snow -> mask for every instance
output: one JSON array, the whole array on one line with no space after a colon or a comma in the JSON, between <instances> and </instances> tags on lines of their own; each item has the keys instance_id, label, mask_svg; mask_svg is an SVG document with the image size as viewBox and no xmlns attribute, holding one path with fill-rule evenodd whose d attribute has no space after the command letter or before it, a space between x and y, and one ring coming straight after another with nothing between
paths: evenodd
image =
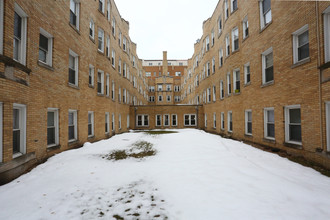
<instances>
[{"instance_id":1,"label":"snow","mask_svg":"<svg viewBox=\"0 0 330 220\"><path fill-rule=\"evenodd\" d=\"M57 219L113 219L117 215L126 219L180 219L184 220L242 219L330 219L330 178L322 175L313 169L301 166L277 155L262 151L240 142L192 129L184 129L172 134L152 135L142 132L129 132L93 144L87 143L81 148L60 153L14 181L0 187L0 219ZM114 150L127 150L138 141L146 141L152 143L157 155L141 159L131 158L116 161L105 158Z\"/></svg>"}]
</instances>

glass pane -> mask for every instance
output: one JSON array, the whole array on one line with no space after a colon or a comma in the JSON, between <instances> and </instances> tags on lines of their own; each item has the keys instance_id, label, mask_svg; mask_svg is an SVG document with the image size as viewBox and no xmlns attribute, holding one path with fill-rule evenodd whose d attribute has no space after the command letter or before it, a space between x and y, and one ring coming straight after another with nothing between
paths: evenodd
<instances>
[{"instance_id":1,"label":"glass pane","mask_svg":"<svg viewBox=\"0 0 330 220\"><path fill-rule=\"evenodd\" d=\"M47 127L51 127L55 125L55 113L53 112L48 112L47 115Z\"/></svg>"},{"instance_id":2,"label":"glass pane","mask_svg":"<svg viewBox=\"0 0 330 220\"><path fill-rule=\"evenodd\" d=\"M47 128L47 145L55 144L55 128Z\"/></svg>"},{"instance_id":3,"label":"glass pane","mask_svg":"<svg viewBox=\"0 0 330 220\"><path fill-rule=\"evenodd\" d=\"M39 46L39 47L47 51L48 51L48 38L41 34L40 33Z\"/></svg>"},{"instance_id":4,"label":"glass pane","mask_svg":"<svg viewBox=\"0 0 330 220\"><path fill-rule=\"evenodd\" d=\"M69 112L69 121L68 119L69 123L67 124L72 125L74 124L74 113L73 112Z\"/></svg>"},{"instance_id":5,"label":"glass pane","mask_svg":"<svg viewBox=\"0 0 330 220\"><path fill-rule=\"evenodd\" d=\"M271 11L270 9L265 15L265 25L271 22L272 18Z\"/></svg>"},{"instance_id":6,"label":"glass pane","mask_svg":"<svg viewBox=\"0 0 330 220\"><path fill-rule=\"evenodd\" d=\"M74 57L71 55L69 55L69 68L74 70L75 68L75 57Z\"/></svg>"},{"instance_id":7,"label":"glass pane","mask_svg":"<svg viewBox=\"0 0 330 220\"><path fill-rule=\"evenodd\" d=\"M75 70L71 69L69 69L69 83L75 84L75 80L76 82L75 77Z\"/></svg>"},{"instance_id":8,"label":"glass pane","mask_svg":"<svg viewBox=\"0 0 330 220\"><path fill-rule=\"evenodd\" d=\"M22 22L22 19L15 11L14 20L14 36L19 39L21 39Z\"/></svg>"},{"instance_id":9,"label":"glass pane","mask_svg":"<svg viewBox=\"0 0 330 220\"><path fill-rule=\"evenodd\" d=\"M70 10L70 23L75 26L76 26L76 16L74 12Z\"/></svg>"},{"instance_id":10,"label":"glass pane","mask_svg":"<svg viewBox=\"0 0 330 220\"><path fill-rule=\"evenodd\" d=\"M272 66L273 66L273 53L271 53L265 56L266 68L268 68Z\"/></svg>"},{"instance_id":11,"label":"glass pane","mask_svg":"<svg viewBox=\"0 0 330 220\"><path fill-rule=\"evenodd\" d=\"M69 133L68 131L69 135L68 133L69 137L69 140L75 139L74 130L74 126L69 126Z\"/></svg>"},{"instance_id":12,"label":"glass pane","mask_svg":"<svg viewBox=\"0 0 330 220\"><path fill-rule=\"evenodd\" d=\"M20 40L19 40L15 38L14 39L13 44L14 49L13 54L14 52L13 57L15 60L19 60L20 56L19 54L20 48Z\"/></svg>"},{"instance_id":13,"label":"glass pane","mask_svg":"<svg viewBox=\"0 0 330 220\"><path fill-rule=\"evenodd\" d=\"M267 122L271 122L274 123L274 110L268 110L267 113Z\"/></svg>"},{"instance_id":14,"label":"glass pane","mask_svg":"<svg viewBox=\"0 0 330 220\"><path fill-rule=\"evenodd\" d=\"M263 0L263 5L262 3L263 7L263 11L264 13L268 11L271 7L271 0Z\"/></svg>"},{"instance_id":15,"label":"glass pane","mask_svg":"<svg viewBox=\"0 0 330 220\"><path fill-rule=\"evenodd\" d=\"M19 120L20 122L19 113L19 109L13 109L13 129L19 129L20 127L20 125Z\"/></svg>"},{"instance_id":16,"label":"glass pane","mask_svg":"<svg viewBox=\"0 0 330 220\"><path fill-rule=\"evenodd\" d=\"M309 57L309 44L305 44L305 45L298 48L298 60L302 60L303 59Z\"/></svg>"},{"instance_id":17,"label":"glass pane","mask_svg":"<svg viewBox=\"0 0 330 220\"><path fill-rule=\"evenodd\" d=\"M267 124L267 137L275 137L275 133L274 124Z\"/></svg>"},{"instance_id":18,"label":"glass pane","mask_svg":"<svg viewBox=\"0 0 330 220\"><path fill-rule=\"evenodd\" d=\"M265 70L265 82L269 82L274 80L273 71L273 67L272 66L268 68Z\"/></svg>"},{"instance_id":19,"label":"glass pane","mask_svg":"<svg viewBox=\"0 0 330 220\"><path fill-rule=\"evenodd\" d=\"M39 49L39 60L44 62L48 61L46 59L46 51L45 51L41 49Z\"/></svg>"},{"instance_id":20,"label":"glass pane","mask_svg":"<svg viewBox=\"0 0 330 220\"><path fill-rule=\"evenodd\" d=\"M88 124L88 135L91 135L92 133L92 125L90 124Z\"/></svg>"},{"instance_id":21,"label":"glass pane","mask_svg":"<svg viewBox=\"0 0 330 220\"><path fill-rule=\"evenodd\" d=\"M74 1L75 0L70 0L70 10L74 12L75 14L76 10L76 5Z\"/></svg>"},{"instance_id":22,"label":"glass pane","mask_svg":"<svg viewBox=\"0 0 330 220\"><path fill-rule=\"evenodd\" d=\"M88 123L91 124L92 122L92 114L90 112L88 115Z\"/></svg>"},{"instance_id":23,"label":"glass pane","mask_svg":"<svg viewBox=\"0 0 330 220\"><path fill-rule=\"evenodd\" d=\"M301 142L301 126L299 125L290 125L289 128L289 135L290 135L289 139L292 141L296 141Z\"/></svg>"},{"instance_id":24,"label":"glass pane","mask_svg":"<svg viewBox=\"0 0 330 220\"><path fill-rule=\"evenodd\" d=\"M308 43L309 43L309 32L307 31L298 36L298 45L299 47Z\"/></svg>"},{"instance_id":25,"label":"glass pane","mask_svg":"<svg viewBox=\"0 0 330 220\"><path fill-rule=\"evenodd\" d=\"M13 131L13 153L17 153L20 152L20 130L16 130L18 131Z\"/></svg>"},{"instance_id":26,"label":"glass pane","mask_svg":"<svg viewBox=\"0 0 330 220\"><path fill-rule=\"evenodd\" d=\"M301 114L300 109L289 109L290 123L301 123Z\"/></svg>"},{"instance_id":27,"label":"glass pane","mask_svg":"<svg viewBox=\"0 0 330 220\"><path fill-rule=\"evenodd\" d=\"M251 122L252 120L252 112L248 112L247 115L247 121Z\"/></svg>"},{"instance_id":28,"label":"glass pane","mask_svg":"<svg viewBox=\"0 0 330 220\"><path fill-rule=\"evenodd\" d=\"M247 133L251 134L252 132L252 122L248 122L247 125Z\"/></svg>"}]
</instances>

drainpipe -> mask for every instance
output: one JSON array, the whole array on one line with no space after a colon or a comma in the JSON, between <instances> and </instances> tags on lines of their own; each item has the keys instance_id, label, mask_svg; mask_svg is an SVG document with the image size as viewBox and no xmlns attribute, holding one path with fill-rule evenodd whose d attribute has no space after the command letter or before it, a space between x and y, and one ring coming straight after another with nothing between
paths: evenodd
<instances>
[{"instance_id":1,"label":"drainpipe","mask_svg":"<svg viewBox=\"0 0 330 220\"><path fill-rule=\"evenodd\" d=\"M322 151L324 150L323 139L323 131L322 124L323 126L322 108L322 72L321 68L319 68L321 65L321 61L320 46L321 48L320 42L319 23L319 3L317 0L315 3L316 22L317 41L318 59L319 78L319 98L320 120L320 135L321 147Z\"/></svg>"}]
</instances>

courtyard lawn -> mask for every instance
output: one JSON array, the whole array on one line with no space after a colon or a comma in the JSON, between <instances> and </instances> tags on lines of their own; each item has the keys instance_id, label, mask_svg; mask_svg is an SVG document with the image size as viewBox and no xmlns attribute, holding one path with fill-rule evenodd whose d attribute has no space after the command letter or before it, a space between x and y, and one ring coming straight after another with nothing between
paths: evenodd
<instances>
[{"instance_id":1,"label":"courtyard lawn","mask_svg":"<svg viewBox=\"0 0 330 220\"><path fill-rule=\"evenodd\" d=\"M87 219L134 219L207 220L230 219L330 219L330 178L324 176L312 169L299 165L277 155L262 151L240 142L222 138L199 130L185 129L170 133L155 132L151 133L139 132L129 132L93 144L87 143L82 148L61 153L51 158L47 162L8 184L0 186L0 219L34 220L51 219L58 220Z\"/></svg>"}]
</instances>

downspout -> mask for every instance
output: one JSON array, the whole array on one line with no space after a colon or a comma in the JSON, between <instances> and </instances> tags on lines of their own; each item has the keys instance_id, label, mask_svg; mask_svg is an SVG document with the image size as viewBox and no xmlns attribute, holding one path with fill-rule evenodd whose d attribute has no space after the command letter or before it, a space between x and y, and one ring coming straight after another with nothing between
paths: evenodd
<instances>
[{"instance_id":1,"label":"downspout","mask_svg":"<svg viewBox=\"0 0 330 220\"><path fill-rule=\"evenodd\" d=\"M317 41L318 61L317 66L318 64L319 74L319 98L320 120L320 135L321 147L322 151L324 150L323 139L323 131L322 124L323 126L322 108L322 83L321 85L322 79L322 72L321 68L319 68L321 65L321 61L320 46L321 48L320 42L319 23L319 4L317 0L315 3L316 22Z\"/></svg>"}]
</instances>

